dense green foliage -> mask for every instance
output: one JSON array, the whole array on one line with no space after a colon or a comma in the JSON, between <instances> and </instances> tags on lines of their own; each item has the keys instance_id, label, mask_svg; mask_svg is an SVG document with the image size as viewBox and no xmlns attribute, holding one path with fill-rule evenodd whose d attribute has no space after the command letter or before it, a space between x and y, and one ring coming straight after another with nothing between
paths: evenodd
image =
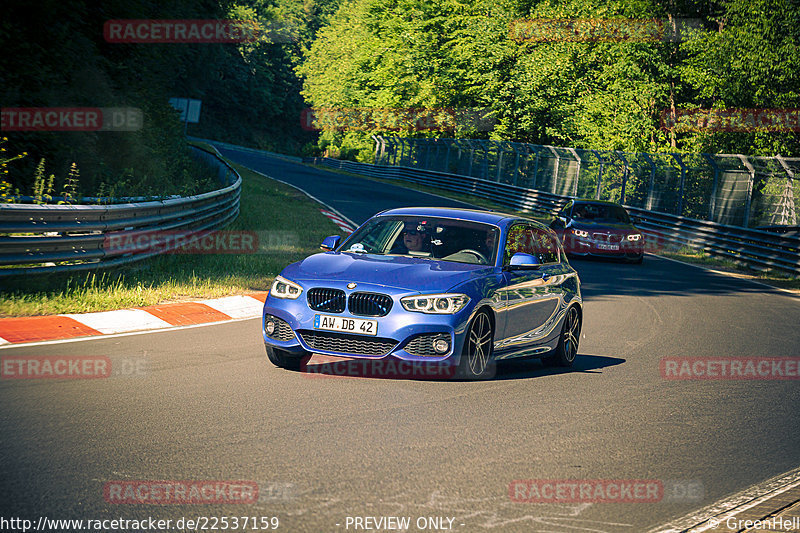
<instances>
[{"instance_id":1,"label":"dense green foliage","mask_svg":"<svg viewBox=\"0 0 800 533\"><path fill-rule=\"evenodd\" d=\"M798 133L674 132L662 127L662 116L680 108L800 108L800 8L795 0L466 0L182 0L162 4L151 0L7 0L0 21L0 103L3 107L76 106L141 108L145 126L137 132L7 132L9 153L29 153L9 165L8 182L27 194L34 190L37 165L46 158L46 175L55 174L57 192L63 188L71 164L76 162L81 178L77 193L87 195L113 188L139 194L191 193L197 188L180 121L166 101L172 96L202 99L201 123L188 125L189 134L295 154L319 151L347 158L371 159L373 133L490 138L600 149L799 155ZM105 42L102 27L109 19L246 19L284 28L283 37L236 44L122 44ZM300 126L301 110L309 108L429 108L480 109L497 124L490 130L466 123L439 131L392 130L375 123L346 130L304 131ZM679 38L532 39L525 36L524 20L655 20L667 34L680 27Z\"/></svg>"},{"instance_id":2,"label":"dense green foliage","mask_svg":"<svg viewBox=\"0 0 800 533\"><path fill-rule=\"evenodd\" d=\"M184 194L197 192L196 167L190 158L178 113L167 104L170 96L202 99L201 123L188 125L189 134L288 152L299 152L305 144L315 142L315 135L300 129L300 111L305 107L300 94L301 82L294 73L304 43L309 41L333 3L325 0L258 0L238 3L226 0L181 0L166 3L147 0L5 0L0 19L0 106L7 107L130 107L142 109L145 127L135 132L6 132L9 153L28 152L26 157L9 164L11 186L25 194L33 193L36 169L42 158L46 159L47 173L56 175L56 191L61 191L73 162L81 172L78 193L87 196L114 189L119 194ZM104 39L104 22L116 19L193 19L256 20L268 27L284 27L279 39L269 34L255 42L238 43L152 44L109 43Z\"/></svg>"},{"instance_id":3,"label":"dense green foliage","mask_svg":"<svg viewBox=\"0 0 800 533\"><path fill-rule=\"evenodd\" d=\"M440 0L353 0L343 5L310 47L298 72L305 78L304 97L316 107L490 107L499 124L489 133L461 130L416 134L473 136L600 149L635 151L694 151L800 155L797 133L756 132L675 133L662 128L662 114L676 108L800 108L800 7L792 0L721 0L698 3L694 2L643 0ZM664 39L534 40L512 30L523 20L542 21L548 19L641 19L662 21ZM368 160L371 144L364 132L325 131L319 145L345 157L357 154Z\"/></svg>"}]
</instances>

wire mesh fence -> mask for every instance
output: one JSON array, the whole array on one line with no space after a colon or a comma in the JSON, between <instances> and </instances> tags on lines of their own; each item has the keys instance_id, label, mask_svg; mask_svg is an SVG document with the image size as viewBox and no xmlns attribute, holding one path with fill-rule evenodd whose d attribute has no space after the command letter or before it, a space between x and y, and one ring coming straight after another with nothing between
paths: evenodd
<instances>
[{"instance_id":1,"label":"wire mesh fence","mask_svg":"<svg viewBox=\"0 0 800 533\"><path fill-rule=\"evenodd\" d=\"M636 208L744 227L797 226L796 206L800 201L800 158L758 157L730 154L626 153L486 140L435 138L408 138L376 136L375 163L416 168L467 176L568 196L614 201Z\"/></svg>"}]
</instances>

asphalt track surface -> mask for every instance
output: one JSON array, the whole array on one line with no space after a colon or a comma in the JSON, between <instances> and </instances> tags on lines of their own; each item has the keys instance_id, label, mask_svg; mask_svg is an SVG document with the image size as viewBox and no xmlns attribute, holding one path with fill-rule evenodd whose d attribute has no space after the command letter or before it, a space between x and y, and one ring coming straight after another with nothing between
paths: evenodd
<instances>
[{"instance_id":1,"label":"asphalt track surface","mask_svg":"<svg viewBox=\"0 0 800 533\"><path fill-rule=\"evenodd\" d=\"M666 381L659 375L660 358L682 356L800 356L800 299L758 285L648 255L642 265L574 260L584 285L585 321L578 357L571 371L546 369L537 361L501 365L494 381L468 382L321 376L274 368L265 358L258 319L196 328L2 349L0 356L92 355L147 362L140 375L91 380L0 380L0 501L3 516L63 518L278 516L281 531L347 531L347 516L410 516L413 525L418 517L452 517L455 531L643 531L800 465L800 396L797 381ZM359 224L378 210L403 205L453 205L457 203L397 187L322 171L281 160L224 150L224 155L271 176L301 186ZM246 505L110 505L103 498L103 484L116 480L253 480L263 488L260 502ZM668 487L694 487L687 498L674 491L657 503L518 504L509 498L509 483L519 479L618 480L660 480Z\"/></svg>"}]
</instances>

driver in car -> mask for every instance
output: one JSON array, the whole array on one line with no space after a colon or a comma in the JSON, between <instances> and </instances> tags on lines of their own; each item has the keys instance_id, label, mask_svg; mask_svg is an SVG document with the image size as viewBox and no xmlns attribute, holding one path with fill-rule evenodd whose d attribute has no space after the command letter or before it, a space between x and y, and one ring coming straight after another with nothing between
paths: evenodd
<instances>
[{"instance_id":1,"label":"driver in car","mask_svg":"<svg viewBox=\"0 0 800 533\"><path fill-rule=\"evenodd\" d=\"M395 245L392 250L392 253L402 254L410 252L430 252L430 238L427 231L427 227L423 223L407 222L406 221L402 235L402 242Z\"/></svg>"}]
</instances>

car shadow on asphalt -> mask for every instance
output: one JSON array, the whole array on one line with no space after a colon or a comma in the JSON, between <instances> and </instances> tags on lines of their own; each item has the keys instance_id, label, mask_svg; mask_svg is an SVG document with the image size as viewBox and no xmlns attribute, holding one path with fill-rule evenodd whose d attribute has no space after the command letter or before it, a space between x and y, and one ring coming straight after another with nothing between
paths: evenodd
<instances>
[{"instance_id":1,"label":"car shadow on asphalt","mask_svg":"<svg viewBox=\"0 0 800 533\"><path fill-rule=\"evenodd\" d=\"M298 372L305 377L334 378L339 377L375 379L391 379L409 381L494 381L524 379L571 373L602 373L600 369L624 363L626 359L594 355L577 355L572 366L567 368L546 366L538 359L526 359L499 361L491 367L484 378L471 380L460 377L455 366L435 363L415 363L389 358L377 360L363 360L323 356L316 354L303 364Z\"/></svg>"},{"instance_id":2,"label":"car shadow on asphalt","mask_svg":"<svg viewBox=\"0 0 800 533\"><path fill-rule=\"evenodd\" d=\"M627 361L620 358L596 355L578 354L571 367L559 367L547 366L539 359L527 359L500 361L497 364L497 369L494 380L507 380L526 379L563 374L578 373L602 373L603 368L619 365Z\"/></svg>"}]
</instances>

